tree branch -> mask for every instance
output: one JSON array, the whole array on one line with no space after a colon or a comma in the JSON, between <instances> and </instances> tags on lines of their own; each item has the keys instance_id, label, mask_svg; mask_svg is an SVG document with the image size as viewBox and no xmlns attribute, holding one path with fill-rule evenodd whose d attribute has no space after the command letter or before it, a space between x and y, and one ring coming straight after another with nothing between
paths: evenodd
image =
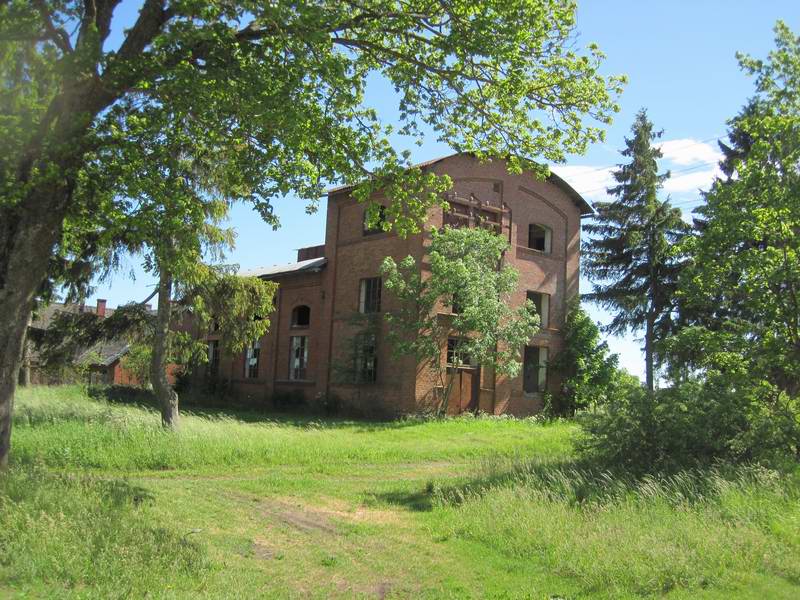
<instances>
[{"instance_id":1,"label":"tree branch","mask_svg":"<svg viewBox=\"0 0 800 600\"><path fill-rule=\"evenodd\" d=\"M39 13L48 39L54 42L59 49L66 54L72 53L73 49L70 43L68 34L61 28L56 28L52 20L52 16L45 3L44 0L34 0L34 5Z\"/></svg>"}]
</instances>

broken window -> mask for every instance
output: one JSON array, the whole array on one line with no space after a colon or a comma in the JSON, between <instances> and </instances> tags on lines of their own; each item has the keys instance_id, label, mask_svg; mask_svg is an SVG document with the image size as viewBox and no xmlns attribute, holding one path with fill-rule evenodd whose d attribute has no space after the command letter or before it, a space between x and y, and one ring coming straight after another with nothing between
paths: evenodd
<instances>
[{"instance_id":1,"label":"broken window","mask_svg":"<svg viewBox=\"0 0 800 600\"><path fill-rule=\"evenodd\" d=\"M447 350L446 361L448 366L457 366L459 367L472 366L472 361L470 356L464 351L464 342L458 338L448 338L447 345Z\"/></svg>"},{"instance_id":2,"label":"broken window","mask_svg":"<svg viewBox=\"0 0 800 600\"><path fill-rule=\"evenodd\" d=\"M305 380L307 376L308 352L308 336L292 336L290 339L290 352L289 375L289 380Z\"/></svg>"},{"instance_id":3,"label":"broken window","mask_svg":"<svg viewBox=\"0 0 800 600\"><path fill-rule=\"evenodd\" d=\"M310 307L304 305L294 307L291 317L291 327L308 327L310 324Z\"/></svg>"},{"instance_id":4,"label":"broken window","mask_svg":"<svg viewBox=\"0 0 800 600\"><path fill-rule=\"evenodd\" d=\"M382 281L380 277L361 279L360 283L359 312L363 314L374 313L380 312L381 308L381 293Z\"/></svg>"},{"instance_id":5,"label":"broken window","mask_svg":"<svg viewBox=\"0 0 800 600\"><path fill-rule=\"evenodd\" d=\"M377 207L377 219L375 223L371 225L368 223L369 219L369 209L365 207L362 226L363 235L370 235L384 232L385 231L383 227L386 221L386 207L382 205Z\"/></svg>"},{"instance_id":6,"label":"broken window","mask_svg":"<svg viewBox=\"0 0 800 600\"><path fill-rule=\"evenodd\" d=\"M536 393L545 391L547 384L547 373L548 351L548 347L526 346L524 354L523 373L523 391L526 393Z\"/></svg>"},{"instance_id":7,"label":"broken window","mask_svg":"<svg viewBox=\"0 0 800 600\"><path fill-rule=\"evenodd\" d=\"M260 349L261 343L259 339L247 348L245 354L244 377L247 378L258 378L259 363L260 357Z\"/></svg>"},{"instance_id":8,"label":"broken window","mask_svg":"<svg viewBox=\"0 0 800 600\"><path fill-rule=\"evenodd\" d=\"M219 340L213 340L208 342L207 356L208 356L207 370L209 375L216 376L219 371L219 364L220 360L219 351Z\"/></svg>"},{"instance_id":9,"label":"broken window","mask_svg":"<svg viewBox=\"0 0 800 600\"><path fill-rule=\"evenodd\" d=\"M356 383L375 383L377 376L376 335L369 333L367 334L361 334L356 338L355 367L355 373Z\"/></svg>"},{"instance_id":10,"label":"broken window","mask_svg":"<svg viewBox=\"0 0 800 600\"><path fill-rule=\"evenodd\" d=\"M527 291L527 299L531 301L534 305L537 313L540 317L540 326L543 330L549 327L549 306L550 296L551 295L537 292Z\"/></svg>"},{"instance_id":11,"label":"broken window","mask_svg":"<svg viewBox=\"0 0 800 600\"><path fill-rule=\"evenodd\" d=\"M529 228L528 247L535 250L548 254L551 253L551 246L552 242L551 237L551 229L543 225L537 224L530 224Z\"/></svg>"}]
</instances>

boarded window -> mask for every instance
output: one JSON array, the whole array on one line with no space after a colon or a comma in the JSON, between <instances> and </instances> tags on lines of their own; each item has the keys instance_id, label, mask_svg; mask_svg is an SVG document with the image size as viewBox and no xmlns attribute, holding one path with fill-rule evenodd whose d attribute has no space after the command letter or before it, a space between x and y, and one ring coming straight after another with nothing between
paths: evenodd
<instances>
[{"instance_id":1,"label":"boarded window","mask_svg":"<svg viewBox=\"0 0 800 600\"><path fill-rule=\"evenodd\" d=\"M310 324L310 307L304 305L294 307L291 317L291 327L308 327Z\"/></svg>"},{"instance_id":2,"label":"boarded window","mask_svg":"<svg viewBox=\"0 0 800 600\"><path fill-rule=\"evenodd\" d=\"M292 336L290 339L290 352L289 375L289 380L305 380L307 377L308 351L308 336Z\"/></svg>"},{"instance_id":3,"label":"boarded window","mask_svg":"<svg viewBox=\"0 0 800 600\"><path fill-rule=\"evenodd\" d=\"M550 228L539 224L530 224L529 228L528 247L535 250L548 254L551 254L552 237Z\"/></svg>"},{"instance_id":4,"label":"boarded window","mask_svg":"<svg viewBox=\"0 0 800 600\"><path fill-rule=\"evenodd\" d=\"M356 337L355 368L356 383L375 383L377 376L376 336L373 334L362 334Z\"/></svg>"},{"instance_id":5,"label":"boarded window","mask_svg":"<svg viewBox=\"0 0 800 600\"><path fill-rule=\"evenodd\" d=\"M259 339L246 349L245 354L244 377L247 378L258 378L260 357L260 349L261 343Z\"/></svg>"},{"instance_id":6,"label":"boarded window","mask_svg":"<svg viewBox=\"0 0 800 600\"><path fill-rule=\"evenodd\" d=\"M386 221L386 207L381 205L377 207L377 219L375 223L371 225L369 223L369 210L365 207L362 228L363 226L363 235L370 235L380 233L385 231L383 227Z\"/></svg>"},{"instance_id":7,"label":"boarded window","mask_svg":"<svg viewBox=\"0 0 800 600\"><path fill-rule=\"evenodd\" d=\"M359 312L363 314L374 313L380 312L381 308L381 295L382 281L380 277L363 279L360 281Z\"/></svg>"},{"instance_id":8,"label":"boarded window","mask_svg":"<svg viewBox=\"0 0 800 600\"><path fill-rule=\"evenodd\" d=\"M527 291L527 299L531 301L534 305L537 313L540 317L540 325L543 329L549 327L549 308L550 296L551 295L537 292Z\"/></svg>"},{"instance_id":9,"label":"boarded window","mask_svg":"<svg viewBox=\"0 0 800 600\"><path fill-rule=\"evenodd\" d=\"M548 347L526 346L524 354L523 379L523 390L527 393L534 393L546 391L547 381L547 373L548 351Z\"/></svg>"},{"instance_id":10,"label":"boarded window","mask_svg":"<svg viewBox=\"0 0 800 600\"><path fill-rule=\"evenodd\" d=\"M219 340L213 340L208 342L208 357L207 370L210 375L215 376L218 374L219 370L220 357L219 346Z\"/></svg>"}]
</instances>

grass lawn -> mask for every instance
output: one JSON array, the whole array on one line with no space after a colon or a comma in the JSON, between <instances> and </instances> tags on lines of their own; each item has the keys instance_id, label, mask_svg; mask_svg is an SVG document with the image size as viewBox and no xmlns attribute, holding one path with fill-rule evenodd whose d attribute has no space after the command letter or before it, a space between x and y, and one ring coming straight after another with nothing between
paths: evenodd
<instances>
[{"instance_id":1,"label":"grass lawn","mask_svg":"<svg viewBox=\"0 0 800 600\"><path fill-rule=\"evenodd\" d=\"M17 398L11 470L0 478L0 597L213 598L611 598L663 596L671 598L800 598L800 475L757 468L728 468L632 481L576 466L570 448L576 425L493 418L465 418L436 421L408 420L386 423L258 417L253 414L185 413L179 435L160 431L157 413L144 405L113 403L76 387L22 389Z\"/></svg>"}]
</instances>

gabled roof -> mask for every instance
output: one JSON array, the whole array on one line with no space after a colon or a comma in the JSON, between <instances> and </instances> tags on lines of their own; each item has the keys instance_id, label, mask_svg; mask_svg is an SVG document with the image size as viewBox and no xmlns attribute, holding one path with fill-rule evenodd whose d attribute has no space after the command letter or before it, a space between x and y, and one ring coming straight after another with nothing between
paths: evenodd
<instances>
[{"instance_id":1,"label":"gabled roof","mask_svg":"<svg viewBox=\"0 0 800 600\"><path fill-rule=\"evenodd\" d=\"M129 344L125 340L119 339L115 339L104 342L101 342L81 352L76 359L76 363L84 363L96 366L109 366L127 354L130 348Z\"/></svg>"},{"instance_id":2,"label":"gabled roof","mask_svg":"<svg viewBox=\"0 0 800 600\"><path fill-rule=\"evenodd\" d=\"M591 204L587 201L568 183L551 170L548 181L565 192L581 211L581 215L591 215L595 212ZM458 152L419 163L409 167L423 169L455 157L470 153L464 152ZM328 195L338 193L350 190L354 188L354 184L333 187L327 190Z\"/></svg>"},{"instance_id":3,"label":"gabled roof","mask_svg":"<svg viewBox=\"0 0 800 600\"><path fill-rule=\"evenodd\" d=\"M305 272L317 272L323 269L327 263L327 259L323 257L282 265L274 265L270 267L259 267L238 272L242 276L251 276L269 278L277 276Z\"/></svg>"}]
</instances>

